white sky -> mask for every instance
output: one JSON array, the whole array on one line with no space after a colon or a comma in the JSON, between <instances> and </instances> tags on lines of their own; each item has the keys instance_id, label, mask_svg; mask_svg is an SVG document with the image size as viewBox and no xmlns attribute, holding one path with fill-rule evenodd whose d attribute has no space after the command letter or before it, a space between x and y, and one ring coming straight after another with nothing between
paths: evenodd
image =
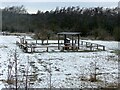
<instances>
[{"instance_id":1,"label":"white sky","mask_svg":"<svg viewBox=\"0 0 120 90\"><path fill-rule=\"evenodd\" d=\"M120 0L0 0L0 2L119 2Z\"/></svg>"}]
</instances>

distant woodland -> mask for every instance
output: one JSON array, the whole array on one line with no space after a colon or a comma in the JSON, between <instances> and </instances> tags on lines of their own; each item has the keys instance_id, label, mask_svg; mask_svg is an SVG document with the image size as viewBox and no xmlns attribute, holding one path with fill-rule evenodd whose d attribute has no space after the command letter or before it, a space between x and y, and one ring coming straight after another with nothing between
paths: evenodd
<instances>
[{"instance_id":1,"label":"distant woodland","mask_svg":"<svg viewBox=\"0 0 120 90\"><path fill-rule=\"evenodd\" d=\"M7 7L3 9L2 10L2 31L17 32L21 32L30 33L30 32L38 34L39 33L41 33L43 35L52 36L54 33L54 35L58 32L66 31L77 32L81 32L81 36L84 37L94 37L94 39L109 40L115 40L120 41L120 13L118 13L119 9L118 7L114 8L105 8L101 7L89 8L80 8L79 6L75 7L74 6L70 7L64 7L62 8L56 7L56 9L54 10L43 12L39 10L38 10L36 14L29 14L23 5L21 6L17 6Z\"/></svg>"}]
</instances>

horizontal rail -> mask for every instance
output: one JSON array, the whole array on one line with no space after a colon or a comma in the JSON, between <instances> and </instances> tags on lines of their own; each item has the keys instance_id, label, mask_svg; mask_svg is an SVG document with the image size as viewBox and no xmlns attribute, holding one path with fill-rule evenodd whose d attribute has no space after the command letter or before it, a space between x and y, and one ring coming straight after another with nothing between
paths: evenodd
<instances>
[{"instance_id":1,"label":"horizontal rail","mask_svg":"<svg viewBox=\"0 0 120 90\"><path fill-rule=\"evenodd\" d=\"M105 46L103 45L98 44L89 42L83 41L81 41L81 44L82 46L84 42L86 46L86 47L90 47L91 48L96 47L97 49L102 49L100 48L98 47L102 47L103 52L104 50L105 52Z\"/></svg>"}]
</instances>

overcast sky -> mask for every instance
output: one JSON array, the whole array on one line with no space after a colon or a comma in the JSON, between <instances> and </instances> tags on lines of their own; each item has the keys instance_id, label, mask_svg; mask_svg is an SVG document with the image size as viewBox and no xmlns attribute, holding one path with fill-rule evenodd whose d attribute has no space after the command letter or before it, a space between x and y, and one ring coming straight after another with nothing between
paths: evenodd
<instances>
[{"instance_id":1,"label":"overcast sky","mask_svg":"<svg viewBox=\"0 0 120 90\"><path fill-rule=\"evenodd\" d=\"M2 2L118 2L120 0L0 0Z\"/></svg>"},{"instance_id":2,"label":"overcast sky","mask_svg":"<svg viewBox=\"0 0 120 90\"><path fill-rule=\"evenodd\" d=\"M38 10L45 11L49 10L47 11L53 10L57 7L63 8L61 7L76 6L80 6L81 8L84 7L89 7L87 8L92 7L99 7L97 6L102 7L106 7L110 8L117 7L118 5L119 0L4 0L4 3L3 0L0 0L0 8L3 8L9 6L9 7L12 6L17 6L24 5L28 12L31 13L36 13L37 11Z\"/></svg>"}]
</instances>

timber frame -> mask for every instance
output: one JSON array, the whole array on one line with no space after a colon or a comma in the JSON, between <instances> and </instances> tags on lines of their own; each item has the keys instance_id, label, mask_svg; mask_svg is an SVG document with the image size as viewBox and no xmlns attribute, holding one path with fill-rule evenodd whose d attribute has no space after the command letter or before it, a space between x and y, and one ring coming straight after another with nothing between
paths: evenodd
<instances>
[{"instance_id":1,"label":"timber frame","mask_svg":"<svg viewBox=\"0 0 120 90\"><path fill-rule=\"evenodd\" d=\"M76 46L78 50L80 46L80 32L60 32L60 33L57 33L58 36L58 48L60 50L60 36L63 36L64 37L64 45L65 45L65 41L67 38L68 36L71 37L72 40L72 45L67 47L72 47L72 50L74 50L73 46L74 47L74 45L76 45L76 43L77 43L77 46ZM74 37L77 37L77 42L76 42L76 40L74 40ZM75 42L74 42L75 41Z\"/></svg>"}]
</instances>

